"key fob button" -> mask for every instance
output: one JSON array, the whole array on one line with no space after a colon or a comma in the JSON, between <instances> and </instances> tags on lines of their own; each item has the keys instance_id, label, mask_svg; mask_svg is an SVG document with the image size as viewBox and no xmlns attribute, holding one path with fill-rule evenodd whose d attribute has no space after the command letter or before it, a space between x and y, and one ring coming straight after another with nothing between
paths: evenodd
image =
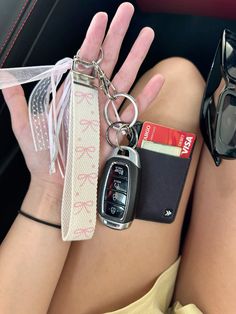
<instances>
[{"instance_id":1,"label":"key fob button","mask_svg":"<svg viewBox=\"0 0 236 314\"><path fill-rule=\"evenodd\" d=\"M116 206L118 205L112 203L106 202L105 205L105 214L106 214L113 217L119 218L121 219L123 217L124 213L124 207L120 206Z\"/></svg>"},{"instance_id":2,"label":"key fob button","mask_svg":"<svg viewBox=\"0 0 236 314\"><path fill-rule=\"evenodd\" d=\"M109 188L107 189L112 189L117 191L123 193L127 194L128 188L128 182L125 180L118 178L109 177L107 187Z\"/></svg>"},{"instance_id":3,"label":"key fob button","mask_svg":"<svg viewBox=\"0 0 236 314\"><path fill-rule=\"evenodd\" d=\"M128 180L128 170L127 166L120 164L114 164L111 169L111 176L114 177L118 177L123 179Z\"/></svg>"},{"instance_id":4,"label":"key fob button","mask_svg":"<svg viewBox=\"0 0 236 314\"><path fill-rule=\"evenodd\" d=\"M125 206L126 202L126 198L127 198L125 194L117 192L118 191L112 190L108 190L107 192L107 196L106 200L109 202L113 203L113 204Z\"/></svg>"}]
</instances>

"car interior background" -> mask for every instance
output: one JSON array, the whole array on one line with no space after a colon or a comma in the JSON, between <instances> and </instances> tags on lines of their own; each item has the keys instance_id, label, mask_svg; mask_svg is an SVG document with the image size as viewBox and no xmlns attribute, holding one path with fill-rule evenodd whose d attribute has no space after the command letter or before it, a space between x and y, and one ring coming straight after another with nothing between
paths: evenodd
<instances>
[{"instance_id":1,"label":"car interior background","mask_svg":"<svg viewBox=\"0 0 236 314\"><path fill-rule=\"evenodd\" d=\"M119 0L113 1L105 0L101 1L89 0L0 0L0 67L15 67L35 65L50 65L65 57L73 57L81 44L92 16L99 11L106 11L112 17L118 5L123 2ZM173 56L180 56L191 60L199 69L206 80L218 41L224 28L229 28L236 33L236 2L232 0L200 0L196 1L178 0L131 0L137 10L121 51L118 67L124 59L141 27L146 26L152 27L156 33L156 38L144 63L141 68L138 77L162 59ZM5 236L16 216L29 184L29 174L18 146L11 129L10 117L2 96L0 96L0 192L1 199L0 206L0 241ZM28 96L33 86L29 85L24 87Z\"/></svg>"}]
</instances>

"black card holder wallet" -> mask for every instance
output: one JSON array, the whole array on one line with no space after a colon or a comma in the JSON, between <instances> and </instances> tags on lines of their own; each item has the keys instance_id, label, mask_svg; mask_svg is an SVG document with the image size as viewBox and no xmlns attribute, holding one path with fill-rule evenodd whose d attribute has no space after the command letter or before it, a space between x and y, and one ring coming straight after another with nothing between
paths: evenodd
<instances>
[{"instance_id":1,"label":"black card holder wallet","mask_svg":"<svg viewBox=\"0 0 236 314\"><path fill-rule=\"evenodd\" d=\"M139 219L157 222L170 223L174 221L183 189L191 159L192 158L182 158L168 155L140 148L137 148L140 158L141 166L141 182L139 200L136 210L136 218Z\"/></svg>"}]
</instances>

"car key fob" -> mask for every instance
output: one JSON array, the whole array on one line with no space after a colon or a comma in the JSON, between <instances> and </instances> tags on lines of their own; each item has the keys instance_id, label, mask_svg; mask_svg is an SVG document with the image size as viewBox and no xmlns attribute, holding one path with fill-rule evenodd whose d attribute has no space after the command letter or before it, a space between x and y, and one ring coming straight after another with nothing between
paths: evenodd
<instances>
[{"instance_id":1,"label":"car key fob","mask_svg":"<svg viewBox=\"0 0 236 314\"><path fill-rule=\"evenodd\" d=\"M135 149L126 146L123 146L115 148L111 156L107 161L101 179L99 188L98 203L98 209L99 217L103 224L111 228L121 230L128 228L131 224L134 218L136 205L139 192L140 180L140 164L139 155Z\"/></svg>"}]
</instances>

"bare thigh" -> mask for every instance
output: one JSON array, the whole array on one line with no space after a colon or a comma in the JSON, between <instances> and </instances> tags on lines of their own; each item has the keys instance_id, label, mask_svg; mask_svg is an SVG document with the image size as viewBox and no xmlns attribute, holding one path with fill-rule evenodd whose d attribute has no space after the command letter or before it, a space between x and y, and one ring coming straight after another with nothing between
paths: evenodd
<instances>
[{"instance_id":1,"label":"bare thigh","mask_svg":"<svg viewBox=\"0 0 236 314\"><path fill-rule=\"evenodd\" d=\"M236 287L236 253L235 249L236 239L236 161L224 161L217 169L207 149L204 148L202 154L195 187L193 209L190 227L182 258L180 271L177 284L176 293L176 299L180 300L182 304L195 303L204 313L211 314L230 314L235 313L236 305L235 293Z\"/></svg>"},{"instance_id":2,"label":"bare thigh","mask_svg":"<svg viewBox=\"0 0 236 314\"><path fill-rule=\"evenodd\" d=\"M162 73L166 80L164 86L159 95L152 105L139 119L161 123L165 125L197 133L198 140L194 150L193 158L180 203L177 216L174 223L169 225L135 220L130 229L121 232L115 231L105 227L98 222L95 235L92 240L72 244L68 257L53 299L49 313L91 314L112 311L127 305L139 298L149 290L158 276L175 261L178 255L180 234L184 215L198 160L201 146L201 140L198 128L199 109L204 86L204 82L196 68L189 61L179 58L172 58L162 62L145 74L134 89L133 94L137 94L151 76L156 73Z\"/></svg>"}]
</instances>

